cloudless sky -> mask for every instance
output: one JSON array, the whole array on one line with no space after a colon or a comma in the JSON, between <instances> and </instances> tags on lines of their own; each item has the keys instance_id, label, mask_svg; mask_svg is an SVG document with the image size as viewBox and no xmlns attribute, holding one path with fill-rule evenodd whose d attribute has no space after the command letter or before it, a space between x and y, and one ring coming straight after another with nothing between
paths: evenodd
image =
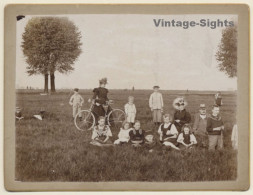
<instances>
[{"instance_id":1,"label":"cloudless sky","mask_svg":"<svg viewBox=\"0 0 253 195\"><path fill-rule=\"evenodd\" d=\"M178 27L156 27L152 19L158 19L184 21L198 21L201 19L208 19L213 21L220 20L230 20L237 21L237 16L233 15L145 15L121 14L114 15L84 14L82 15L64 15L74 22L81 32L82 36L82 52L78 59L74 65L75 70L67 75L56 73L56 88L93 88L98 86L98 80L103 77L108 77L108 89L123 89L135 87L137 89L150 89L155 85L159 85L161 89L196 90L233 90L237 89L237 79L228 78L224 73L219 71L217 67L218 63L214 57L221 39L222 27L218 27L214 30L209 27L192 27L185 29ZM25 18L17 22L16 69L16 84L17 88L29 86L43 88L44 86L44 79L42 75L28 76L26 72L26 64L24 55L20 46L22 41L22 34L27 23L33 16L26 16Z\"/></svg>"}]
</instances>

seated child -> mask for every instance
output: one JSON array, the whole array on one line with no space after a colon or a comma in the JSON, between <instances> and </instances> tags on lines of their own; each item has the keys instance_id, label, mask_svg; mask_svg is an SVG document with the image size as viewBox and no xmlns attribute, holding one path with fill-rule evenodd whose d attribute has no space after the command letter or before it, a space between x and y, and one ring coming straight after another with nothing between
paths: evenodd
<instances>
[{"instance_id":1,"label":"seated child","mask_svg":"<svg viewBox=\"0 0 253 195\"><path fill-rule=\"evenodd\" d=\"M122 126L124 127L122 128L120 128L120 133L119 131L118 138L120 139L115 140L114 144L128 143L126 142L128 142L130 138L129 133L131 129L132 131L132 128L130 128L130 123L128 122L124 122Z\"/></svg>"},{"instance_id":2,"label":"seated child","mask_svg":"<svg viewBox=\"0 0 253 195\"><path fill-rule=\"evenodd\" d=\"M174 124L171 123L172 120L170 115L169 114L165 114L163 117L163 119L164 123L160 125L160 126L158 130L158 134L160 135L160 142L164 144L163 145L172 147L173 148L177 150L179 150L179 148L177 146L177 140L178 132Z\"/></svg>"},{"instance_id":3,"label":"seated child","mask_svg":"<svg viewBox=\"0 0 253 195\"><path fill-rule=\"evenodd\" d=\"M154 136L150 134L149 134L145 136L145 143L144 147L148 149L150 151L148 152L153 152L154 150L155 149L156 149L158 145L157 144L153 138L154 138Z\"/></svg>"},{"instance_id":4,"label":"seated child","mask_svg":"<svg viewBox=\"0 0 253 195\"><path fill-rule=\"evenodd\" d=\"M191 131L191 126L189 124L185 124L182 128L182 133L180 133L178 137L177 142L180 143L180 146L178 147L186 149L189 148L193 148L193 146L197 144L197 141L194 135Z\"/></svg>"},{"instance_id":5,"label":"seated child","mask_svg":"<svg viewBox=\"0 0 253 195\"><path fill-rule=\"evenodd\" d=\"M95 126L92 133L92 140L91 144L101 146L107 144L111 144L111 142L109 138L112 136L112 133L108 125L105 125L105 117L101 116L98 119L98 125Z\"/></svg>"},{"instance_id":6,"label":"seated child","mask_svg":"<svg viewBox=\"0 0 253 195\"><path fill-rule=\"evenodd\" d=\"M136 120L134 124L134 128L129 132L130 140L131 144L134 146L138 147L142 145L143 143L144 145L144 139L145 135L144 137L145 132L140 128L141 126L140 121Z\"/></svg>"}]
</instances>

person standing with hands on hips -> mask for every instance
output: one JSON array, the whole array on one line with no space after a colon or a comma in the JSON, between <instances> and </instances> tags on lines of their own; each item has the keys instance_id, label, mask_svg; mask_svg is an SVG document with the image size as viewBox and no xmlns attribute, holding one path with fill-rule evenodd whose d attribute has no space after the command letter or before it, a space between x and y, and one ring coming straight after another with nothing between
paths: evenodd
<instances>
[{"instance_id":1,"label":"person standing with hands on hips","mask_svg":"<svg viewBox=\"0 0 253 195\"><path fill-rule=\"evenodd\" d=\"M77 88L74 89L74 93L71 97L69 101L69 103L72 107L73 105L73 117L74 119L77 114L78 113L81 111L81 107L84 101L84 100L80 94L78 93L79 89ZM81 117L83 116L79 115L80 121L81 119Z\"/></svg>"},{"instance_id":2,"label":"person standing with hands on hips","mask_svg":"<svg viewBox=\"0 0 253 195\"><path fill-rule=\"evenodd\" d=\"M163 105L163 99L162 95L159 91L160 86L154 86L153 88L154 92L150 95L149 102L149 106L152 112L153 121L155 125L156 126L160 126L160 125L162 121L162 115L164 103Z\"/></svg>"}]
</instances>

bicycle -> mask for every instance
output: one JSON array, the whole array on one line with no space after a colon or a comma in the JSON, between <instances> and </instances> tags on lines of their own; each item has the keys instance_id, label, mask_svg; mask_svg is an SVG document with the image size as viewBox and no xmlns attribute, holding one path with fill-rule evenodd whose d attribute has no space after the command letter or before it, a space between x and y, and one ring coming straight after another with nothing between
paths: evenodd
<instances>
[{"instance_id":1,"label":"bicycle","mask_svg":"<svg viewBox=\"0 0 253 195\"><path fill-rule=\"evenodd\" d=\"M93 109L95 103L90 101L87 102L91 102L91 105L89 109L87 110L82 110L76 114L74 121L76 128L81 131L91 130L95 125L96 123L95 117L93 113L94 112ZM119 129L122 125L122 123L126 120L126 116L124 111L120 109L114 109L110 106L114 103L113 102L111 99L104 107L105 111L105 116L104 116L108 125ZM107 112L110 107L110 111L111 110L108 114Z\"/></svg>"}]
</instances>

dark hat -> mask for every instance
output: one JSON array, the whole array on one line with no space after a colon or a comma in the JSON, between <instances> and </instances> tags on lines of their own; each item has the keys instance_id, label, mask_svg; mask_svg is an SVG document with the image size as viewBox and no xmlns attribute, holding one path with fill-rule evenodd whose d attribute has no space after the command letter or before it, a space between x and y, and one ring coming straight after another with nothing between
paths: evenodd
<instances>
[{"instance_id":1,"label":"dark hat","mask_svg":"<svg viewBox=\"0 0 253 195\"><path fill-rule=\"evenodd\" d=\"M74 91L78 92L80 90L78 88L74 88Z\"/></svg>"},{"instance_id":2,"label":"dark hat","mask_svg":"<svg viewBox=\"0 0 253 195\"><path fill-rule=\"evenodd\" d=\"M158 89L161 88L157 85L153 87L153 89L158 88Z\"/></svg>"}]
</instances>

